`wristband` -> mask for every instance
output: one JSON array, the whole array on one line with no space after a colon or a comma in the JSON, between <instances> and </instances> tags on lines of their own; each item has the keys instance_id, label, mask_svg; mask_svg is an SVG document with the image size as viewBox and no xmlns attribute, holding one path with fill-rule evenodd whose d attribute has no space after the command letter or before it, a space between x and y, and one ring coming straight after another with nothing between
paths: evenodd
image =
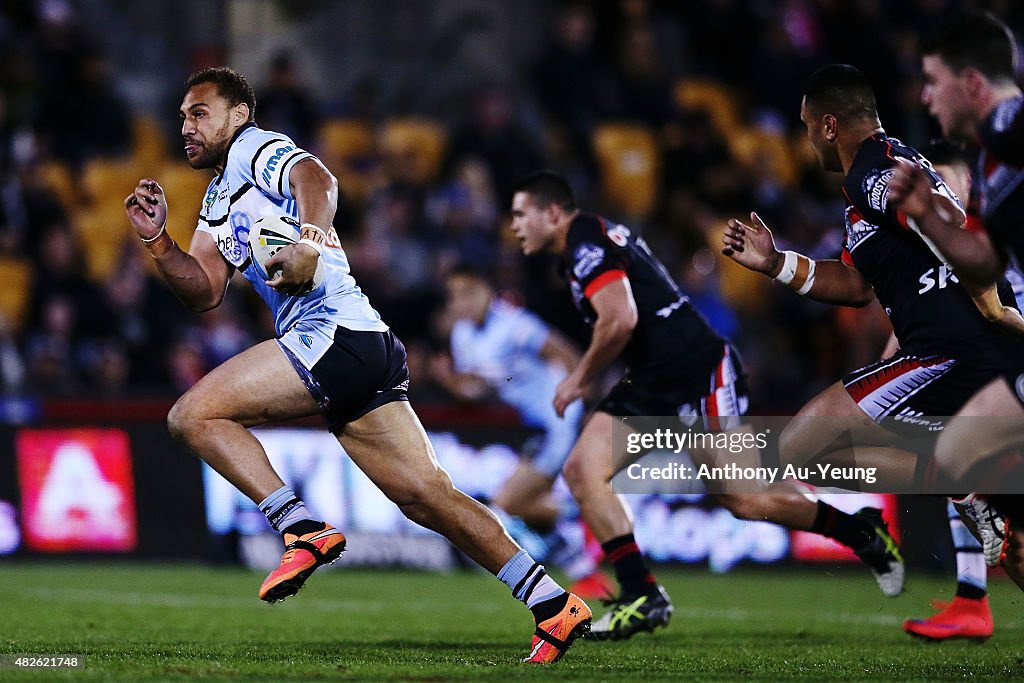
<instances>
[{"instance_id":1,"label":"wristband","mask_svg":"<svg viewBox=\"0 0 1024 683\"><path fill-rule=\"evenodd\" d=\"M168 236L168 240L155 241L151 244L144 245L152 258L157 260L178 247L177 246L176 242Z\"/></svg>"},{"instance_id":2,"label":"wristband","mask_svg":"<svg viewBox=\"0 0 1024 683\"><path fill-rule=\"evenodd\" d=\"M305 244L311 247L317 251L318 255L322 256L324 243L326 242L326 235L322 229L315 225L310 223L306 223L301 225L299 244Z\"/></svg>"},{"instance_id":3,"label":"wristband","mask_svg":"<svg viewBox=\"0 0 1024 683\"><path fill-rule=\"evenodd\" d=\"M797 268L799 255L793 251L783 251L784 261L781 271L773 279L785 285L789 285L795 276Z\"/></svg>"},{"instance_id":4,"label":"wristband","mask_svg":"<svg viewBox=\"0 0 1024 683\"><path fill-rule=\"evenodd\" d=\"M807 295L813 286L815 278L816 266L816 261L812 259L807 259L809 262L809 270L805 282L800 288L796 290L799 295Z\"/></svg>"},{"instance_id":5,"label":"wristband","mask_svg":"<svg viewBox=\"0 0 1024 683\"><path fill-rule=\"evenodd\" d=\"M160 238L164 234L166 230L166 221L161 227L157 234L150 238L142 238L140 235L140 239L143 244L150 244L154 242Z\"/></svg>"}]
</instances>

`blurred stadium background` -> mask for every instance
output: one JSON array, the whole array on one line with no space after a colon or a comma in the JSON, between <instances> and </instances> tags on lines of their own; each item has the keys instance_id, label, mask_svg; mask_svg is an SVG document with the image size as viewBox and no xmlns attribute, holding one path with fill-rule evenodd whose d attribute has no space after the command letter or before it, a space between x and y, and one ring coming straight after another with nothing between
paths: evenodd
<instances>
[{"instance_id":1,"label":"blurred stadium background","mask_svg":"<svg viewBox=\"0 0 1024 683\"><path fill-rule=\"evenodd\" d=\"M920 106L916 37L958 6L991 7L1022 34L1024 3L1012 1L654 0L469 0L344 2L340 0L5 0L0 6L0 478L0 555L37 558L189 559L263 567L281 552L259 512L169 439L163 420L172 401L210 368L272 333L271 321L248 287L237 281L221 308L199 316L186 311L157 279L124 219L122 201L140 177L156 177L170 196L170 234L187 246L208 177L184 164L177 118L184 77L199 67L228 63L246 74L257 90L257 121L317 153L339 179L344 197L335 222L359 283L408 347L414 401L456 483L478 497L491 495L527 434L506 407L458 405L431 376L432 358L445 352L442 278L457 263L469 261L490 269L504 295L532 309L582 345L588 338L549 260L523 260L506 230L510 185L525 172L545 165L569 174L585 206L638 228L715 327L738 343L750 372L754 413L784 416L845 372L877 358L890 328L878 308L835 309L806 300L723 261L716 248L725 219L757 209L783 245L822 258L840 251L842 205L837 179L819 171L798 119L801 81L816 67L831 61L852 62L872 77L886 131L916 146L937 133ZM313 422L260 432L286 478L313 509L355 537L344 564L408 565L447 570L460 562L439 538L414 528L344 459L336 442ZM697 495L632 497L640 540L658 561L706 564L718 572L742 562L842 561L831 548L766 525L741 524ZM941 500L887 497L874 500L898 516L912 570L949 570L952 554ZM836 505L855 510L866 498L838 495Z\"/></svg>"}]
</instances>

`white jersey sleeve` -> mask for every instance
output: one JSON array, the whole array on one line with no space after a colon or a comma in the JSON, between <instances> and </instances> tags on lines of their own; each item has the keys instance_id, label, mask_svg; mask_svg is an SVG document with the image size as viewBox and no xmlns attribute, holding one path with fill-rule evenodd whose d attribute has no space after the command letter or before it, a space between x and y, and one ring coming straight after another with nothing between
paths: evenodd
<instances>
[{"instance_id":1,"label":"white jersey sleeve","mask_svg":"<svg viewBox=\"0 0 1024 683\"><path fill-rule=\"evenodd\" d=\"M289 174L296 164L303 160L313 158L312 154L296 146L294 142L280 133L258 129L252 129L238 139L231 148L228 160L229 172L235 173L267 195L275 199L293 200L289 183Z\"/></svg>"},{"instance_id":2,"label":"white jersey sleeve","mask_svg":"<svg viewBox=\"0 0 1024 683\"><path fill-rule=\"evenodd\" d=\"M517 350L530 355L539 357L540 352L549 335L549 328L539 317L528 311L521 309L516 316L515 324L511 329L511 340Z\"/></svg>"}]
</instances>

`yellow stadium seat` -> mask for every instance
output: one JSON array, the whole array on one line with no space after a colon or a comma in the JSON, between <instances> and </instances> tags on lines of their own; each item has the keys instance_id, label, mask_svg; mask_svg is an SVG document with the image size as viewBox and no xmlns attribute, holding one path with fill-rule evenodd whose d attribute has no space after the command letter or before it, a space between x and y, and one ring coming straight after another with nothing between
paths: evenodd
<instances>
[{"instance_id":1,"label":"yellow stadium seat","mask_svg":"<svg viewBox=\"0 0 1024 683\"><path fill-rule=\"evenodd\" d=\"M705 112L718 132L724 136L729 136L738 125L740 120L736 98L728 88L714 81L695 79L685 79L678 82L675 87L675 98L677 106L684 110L697 110Z\"/></svg>"},{"instance_id":2,"label":"yellow stadium seat","mask_svg":"<svg viewBox=\"0 0 1024 683\"><path fill-rule=\"evenodd\" d=\"M93 206L104 206L114 204L122 206L124 198L132 192L143 173L130 159L116 159L96 158L87 161L82 171L82 184L87 202Z\"/></svg>"},{"instance_id":3,"label":"yellow stadium seat","mask_svg":"<svg viewBox=\"0 0 1024 683\"><path fill-rule=\"evenodd\" d=\"M171 162L163 165L154 173L154 177L163 187L169 205L167 231L183 250L188 250L205 194L213 175L207 171L194 170L187 163L181 162L177 163Z\"/></svg>"},{"instance_id":4,"label":"yellow stadium seat","mask_svg":"<svg viewBox=\"0 0 1024 683\"><path fill-rule=\"evenodd\" d=\"M362 121L351 119L333 119L325 122L321 127L319 133L320 159L337 178L342 195L346 200L358 203L363 203L373 188L378 170L376 161L376 140L372 126Z\"/></svg>"},{"instance_id":5,"label":"yellow stadium seat","mask_svg":"<svg viewBox=\"0 0 1024 683\"><path fill-rule=\"evenodd\" d=\"M30 297L30 293L34 278L34 273L30 261L19 257L3 256L0 260L0 280L5 284L0 290L0 313L14 332L19 332L24 324Z\"/></svg>"},{"instance_id":6,"label":"yellow stadium seat","mask_svg":"<svg viewBox=\"0 0 1024 683\"><path fill-rule=\"evenodd\" d=\"M161 163L168 158L168 148L164 133L158 125L155 119L149 116L137 116L133 119L132 130L132 154L136 167L154 167Z\"/></svg>"},{"instance_id":7,"label":"yellow stadium seat","mask_svg":"<svg viewBox=\"0 0 1024 683\"><path fill-rule=\"evenodd\" d=\"M132 232L121 203L114 205L105 202L88 207L84 207L75 213L73 222L80 241L84 248L88 273L91 278L98 281L104 281L117 269L122 247Z\"/></svg>"},{"instance_id":8,"label":"yellow stadium seat","mask_svg":"<svg viewBox=\"0 0 1024 683\"><path fill-rule=\"evenodd\" d=\"M598 126L594 132L594 147L600 171L604 200L614 209L625 212L629 217L646 217L654 210L658 198L661 162L658 146L653 133L649 127L637 124L619 123L607 123Z\"/></svg>"},{"instance_id":9,"label":"yellow stadium seat","mask_svg":"<svg viewBox=\"0 0 1024 683\"><path fill-rule=\"evenodd\" d=\"M76 183L71 171L67 164L52 159L42 164L39 170L42 181L57 197L65 208L70 210L79 203L81 190Z\"/></svg>"},{"instance_id":10,"label":"yellow stadium seat","mask_svg":"<svg viewBox=\"0 0 1024 683\"><path fill-rule=\"evenodd\" d=\"M430 120L418 118L396 118L386 122L378 132L378 143L385 165L385 169L391 179L405 181L423 185L431 183L438 177L447 141L447 131L438 123Z\"/></svg>"},{"instance_id":11,"label":"yellow stadium seat","mask_svg":"<svg viewBox=\"0 0 1024 683\"><path fill-rule=\"evenodd\" d=\"M769 132L754 128L742 128L736 130L728 139L733 157L740 163L749 167L766 167L770 175L778 180L783 186L790 187L795 185L798 174L797 162L786 137L782 134Z\"/></svg>"}]
</instances>

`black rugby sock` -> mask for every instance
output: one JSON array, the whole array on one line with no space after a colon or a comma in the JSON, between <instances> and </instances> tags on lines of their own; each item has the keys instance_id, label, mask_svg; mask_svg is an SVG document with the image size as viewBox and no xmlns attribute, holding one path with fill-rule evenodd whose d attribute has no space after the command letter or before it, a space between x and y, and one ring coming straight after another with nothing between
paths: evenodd
<instances>
[{"instance_id":1,"label":"black rugby sock","mask_svg":"<svg viewBox=\"0 0 1024 683\"><path fill-rule=\"evenodd\" d=\"M821 501L817 502L818 509L816 517L810 531L836 540L854 550L859 550L865 547L876 535L876 530L871 524L855 516L841 511Z\"/></svg>"}]
</instances>

